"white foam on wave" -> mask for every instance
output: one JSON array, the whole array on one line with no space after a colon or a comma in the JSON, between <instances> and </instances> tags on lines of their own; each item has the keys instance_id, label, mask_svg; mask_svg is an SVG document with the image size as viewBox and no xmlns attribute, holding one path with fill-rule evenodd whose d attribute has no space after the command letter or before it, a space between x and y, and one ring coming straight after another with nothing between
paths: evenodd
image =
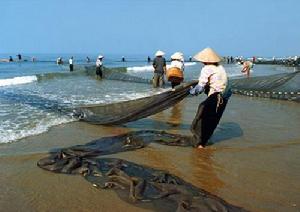
<instances>
[{"instance_id":1,"label":"white foam on wave","mask_svg":"<svg viewBox=\"0 0 300 212\"><path fill-rule=\"evenodd\" d=\"M153 66L149 66L151 65L147 66L141 66L131 67L127 67L127 71L133 73L142 72L153 71Z\"/></svg>"},{"instance_id":2,"label":"white foam on wave","mask_svg":"<svg viewBox=\"0 0 300 212\"><path fill-rule=\"evenodd\" d=\"M37 123L35 127L29 129L25 129L18 127L20 126L15 126L16 129L0 129L0 143L9 143L26 137L40 134L49 130L50 127L58 125L65 123L71 122L75 120L74 118L66 117L60 117L60 118L49 120L41 120Z\"/></svg>"},{"instance_id":3,"label":"white foam on wave","mask_svg":"<svg viewBox=\"0 0 300 212\"><path fill-rule=\"evenodd\" d=\"M187 62L186 61L185 66L193 66L197 64L196 62Z\"/></svg>"},{"instance_id":4,"label":"white foam on wave","mask_svg":"<svg viewBox=\"0 0 300 212\"><path fill-rule=\"evenodd\" d=\"M130 73L146 72L152 72L154 70L152 65L148 65L146 66L141 66L127 67L127 71ZM192 66L198 64L195 62L189 62L185 63L185 66ZM169 68L169 65L167 65L167 68Z\"/></svg>"},{"instance_id":5,"label":"white foam on wave","mask_svg":"<svg viewBox=\"0 0 300 212\"><path fill-rule=\"evenodd\" d=\"M37 81L37 77L35 76L23 76L21 77L17 77L6 79L0 79L0 87L5 86L15 85L22 84L30 83L36 81Z\"/></svg>"}]
</instances>

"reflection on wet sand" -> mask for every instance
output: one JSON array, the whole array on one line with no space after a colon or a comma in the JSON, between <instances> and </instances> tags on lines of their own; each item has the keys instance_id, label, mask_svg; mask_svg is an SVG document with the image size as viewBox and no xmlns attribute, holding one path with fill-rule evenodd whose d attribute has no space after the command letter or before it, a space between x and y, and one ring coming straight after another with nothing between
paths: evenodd
<instances>
[{"instance_id":1,"label":"reflection on wet sand","mask_svg":"<svg viewBox=\"0 0 300 212\"><path fill-rule=\"evenodd\" d=\"M177 104L172 107L170 111L170 115L168 121L166 122L172 126L172 127L177 128L179 127L182 122L182 109L184 106L184 102L181 102Z\"/></svg>"},{"instance_id":2,"label":"reflection on wet sand","mask_svg":"<svg viewBox=\"0 0 300 212\"><path fill-rule=\"evenodd\" d=\"M193 153L191 155L191 174L193 183L197 186L204 189L205 190L217 195L219 190L224 186L224 184L218 177L216 171L221 168L219 166L215 161L214 163L213 158L215 150L209 147L205 149L194 149Z\"/></svg>"}]
</instances>

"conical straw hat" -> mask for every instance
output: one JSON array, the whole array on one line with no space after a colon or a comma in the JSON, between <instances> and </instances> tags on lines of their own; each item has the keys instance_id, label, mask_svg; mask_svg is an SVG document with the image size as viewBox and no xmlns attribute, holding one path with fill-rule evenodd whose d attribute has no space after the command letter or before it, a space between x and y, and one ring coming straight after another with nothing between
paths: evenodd
<instances>
[{"instance_id":1,"label":"conical straw hat","mask_svg":"<svg viewBox=\"0 0 300 212\"><path fill-rule=\"evenodd\" d=\"M105 57L103 55L99 55L98 58L100 59Z\"/></svg>"},{"instance_id":2,"label":"conical straw hat","mask_svg":"<svg viewBox=\"0 0 300 212\"><path fill-rule=\"evenodd\" d=\"M159 50L155 53L155 56L163 56L165 53L163 51Z\"/></svg>"},{"instance_id":3,"label":"conical straw hat","mask_svg":"<svg viewBox=\"0 0 300 212\"><path fill-rule=\"evenodd\" d=\"M179 52L175 52L172 56L171 54L171 59L178 60L182 60L183 58L183 54Z\"/></svg>"},{"instance_id":4,"label":"conical straw hat","mask_svg":"<svg viewBox=\"0 0 300 212\"><path fill-rule=\"evenodd\" d=\"M198 61L202 62L213 63L217 63L221 61L221 57L214 51L210 48L205 48L205 49L195 55L194 58L195 59Z\"/></svg>"}]
</instances>

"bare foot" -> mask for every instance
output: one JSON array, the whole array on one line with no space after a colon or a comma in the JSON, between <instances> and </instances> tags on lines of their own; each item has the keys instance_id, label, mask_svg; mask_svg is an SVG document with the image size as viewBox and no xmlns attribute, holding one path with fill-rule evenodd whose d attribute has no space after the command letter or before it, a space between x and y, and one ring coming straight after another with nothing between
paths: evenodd
<instances>
[{"instance_id":1,"label":"bare foot","mask_svg":"<svg viewBox=\"0 0 300 212\"><path fill-rule=\"evenodd\" d=\"M196 148L199 149L204 149L204 146L200 145Z\"/></svg>"}]
</instances>

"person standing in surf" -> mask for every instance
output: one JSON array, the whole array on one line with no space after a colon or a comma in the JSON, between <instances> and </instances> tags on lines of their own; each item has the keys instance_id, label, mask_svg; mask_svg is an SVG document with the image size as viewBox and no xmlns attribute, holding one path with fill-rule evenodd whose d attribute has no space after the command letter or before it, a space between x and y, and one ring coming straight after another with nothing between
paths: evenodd
<instances>
[{"instance_id":1,"label":"person standing in surf","mask_svg":"<svg viewBox=\"0 0 300 212\"><path fill-rule=\"evenodd\" d=\"M182 53L181 52L177 52L172 55L171 56L171 63L168 69L166 74L168 81L172 82L171 83L172 89L173 89L183 81L184 77L183 78L184 66L184 58Z\"/></svg>"},{"instance_id":2,"label":"person standing in surf","mask_svg":"<svg viewBox=\"0 0 300 212\"><path fill-rule=\"evenodd\" d=\"M230 86L228 84L228 80L226 72L223 66L218 63L221 62L221 57L209 47L194 55L194 59L203 63L204 65L201 71L198 84L190 90L190 94L195 95L199 94L202 92L206 93L208 97L206 100L199 104L197 113L192 123L191 130L193 134L194 138L195 146L200 149L205 147L208 142L209 138L211 137L221 118L231 94Z\"/></svg>"},{"instance_id":3,"label":"person standing in surf","mask_svg":"<svg viewBox=\"0 0 300 212\"><path fill-rule=\"evenodd\" d=\"M152 64L154 69L153 84L153 88L162 87L164 83L164 75L166 72L166 61L164 57L163 57L165 53L162 51L158 50L155 55L155 57Z\"/></svg>"},{"instance_id":4,"label":"person standing in surf","mask_svg":"<svg viewBox=\"0 0 300 212\"><path fill-rule=\"evenodd\" d=\"M20 54L19 54L17 55L16 55L19 61L23 60L22 59L22 55Z\"/></svg>"},{"instance_id":5,"label":"person standing in surf","mask_svg":"<svg viewBox=\"0 0 300 212\"><path fill-rule=\"evenodd\" d=\"M103 67L103 63L102 60L104 56L100 55L99 55L96 61L96 76L98 80L99 78L102 79L103 71L102 73L103 69L102 71Z\"/></svg>"},{"instance_id":6,"label":"person standing in surf","mask_svg":"<svg viewBox=\"0 0 300 212\"><path fill-rule=\"evenodd\" d=\"M241 61L241 62L243 66L242 70L241 72L246 74L247 78L251 77L250 76L250 72L253 67L253 63L249 61Z\"/></svg>"},{"instance_id":7,"label":"person standing in surf","mask_svg":"<svg viewBox=\"0 0 300 212\"><path fill-rule=\"evenodd\" d=\"M69 64L70 72L72 72L74 67L73 66L73 55L69 60Z\"/></svg>"}]
</instances>

